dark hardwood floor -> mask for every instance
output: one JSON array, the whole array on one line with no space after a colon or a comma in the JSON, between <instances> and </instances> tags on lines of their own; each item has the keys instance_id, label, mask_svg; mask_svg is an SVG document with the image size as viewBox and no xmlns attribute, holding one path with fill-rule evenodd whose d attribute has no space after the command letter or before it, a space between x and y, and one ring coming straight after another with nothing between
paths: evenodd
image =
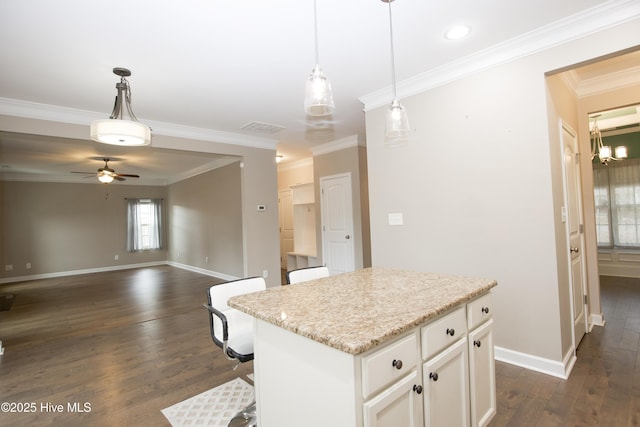
<instances>
[{"instance_id":1,"label":"dark hardwood floor","mask_svg":"<svg viewBox=\"0 0 640 427\"><path fill-rule=\"evenodd\" d=\"M211 341L206 311L201 305L206 302L206 288L222 280L167 266L156 267L25 282L0 286L0 292L16 294L12 310L0 312L0 336L6 353L0 357L0 402L13 402L31 409L35 403L35 413L0 413L0 426L169 426L160 410L235 378L252 372L252 362L243 364L234 372L233 365ZM77 403L83 410L85 401L90 405L90 412L70 413L67 405ZM62 412L47 411L47 403L64 406Z\"/></svg>"},{"instance_id":2,"label":"dark hardwood floor","mask_svg":"<svg viewBox=\"0 0 640 427\"><path fill-rule=\"evenodd\" d=\"M239 376L244 377L254 369L251 363L243 364L234 373L233 362L227 361L210 339L206 310L200 306L206 301L205 291L209 286L222 280L167 266L162 266L0 285L0 291L16 294L12 310L0 312L0 336L6 352L0 358L0 402L37 405L34 413L0 413L0 426L169 426L160 410ZM640 426L640 280L602 277L603 309L607 323L605 328L596 327L585 337L578 350L578 360L568 381L497 362L497 379L498 413L489 426ZM85 401L91 405L88 412L69 412L68 404L84 408ZM63 405L63 412L46 411L46 404Z\"/></svg>"},{"instance_id":3,"label":"dark hardwood floor","mask_svg":"<svg viewBox=\"0 0 640 427\"><path fill-rule=\"evenodd\" d=\"M560 426L640 426L640 279L617 278L602 276L601 281L601 300L606 323L605 327L594 327L591 333L586 335L578 348L577 361L568 380L563 380L496 361L497 396L498 406L497 414L489 427L508 426L526 426L537 427Z\"/></svg>"}]
</instances>

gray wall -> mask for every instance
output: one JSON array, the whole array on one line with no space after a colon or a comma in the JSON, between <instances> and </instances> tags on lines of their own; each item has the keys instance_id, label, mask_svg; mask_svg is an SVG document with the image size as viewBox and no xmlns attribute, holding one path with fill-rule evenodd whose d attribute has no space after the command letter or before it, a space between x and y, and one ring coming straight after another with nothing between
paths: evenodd
<instances>
[{"instance_id":1,"label":"gray wall","mask_svg":"<svg viewBox=\"0 0 640 427\"><path fill-rule=\"evenodd\" d=\"M153 134L153 148L176 149L233 156L241 159L242 166L240 176L241 200L243 267L241 277L262 275L266 270L269 275L267 286L280 286L277 190L275 155L275 148L256 148L255 144L247 145L226 144L213 141L210 135L202 134L203 139L182 138L164 134L159 130ZM55 122L37 118L29 118L0 115L0 130L39 135L45 135L82 140L86 138L89 132L89 125L79 124ZM4 258L11 256L7 251L13 247L13 243L5 243ZM266 205L266 211L257 212L256 205ZM9 220L4 212L4 225ZM2 197L5 206L8 202L7 197ZM67 271L61 267L55 271ZM99 266L110 265L107 261ZM7 264L2 259L0 266ZM16 274L12 278L24 275ZM167 260L166 254L161 259ZM19 263L26 262L20 259Z\"/></svg>"},{"instance_id":2,"label":"gray wall","mask_svg":"<svg viewBox=\"0 0 640 427\"><path fill-rule=\"evenodd\" d=\"M168 204L170 212L170 225L168 233L170 242L169 259L174 262L241 278L244 273L243 254L241 178L240 161L228 165L174 184L168 187Z\"/></svg>"},{"instance_id":3,"label":"gray wall","mask_svg":"<svg viewBox=\"0 0 640 427\"><path fill-rule=\"evenodd\" d=\"M13 277L38 275L113 267L151 262L164 262L168 254L163 250L128 253L126 249L126 198L165 198L165 187L125 185L50 183L0 181L2 222L0 230L3 250L0 254L0 278L5 279ZM4 271L7 264L13 265L13 271ZM31 263L31 269L26 268L26 263ZM117 254L119 259L113 259Z\"/></svg>"},{"instance_id":4,"label":"gray wall","mask_svg":"<svg viewBox=\"0 0 640 427\"><path fill-rule=\"evenodd\" d=\"M415 131L407 147L384 149L384 106L366 112L373 265L495 278L499 284L495 291L495 340L503 355L527 357L527 361L553 370L562 369L569 339L566 312L566 253L560 253L556 234L561 219L557 196L562 187L557 137L550 139L551 134L559 135L559 111L549 115L545 73L639 44L638 19L593 35L482 71L402 100ZM405 226L388 226L387 214L404 213Z\"/></svg>"}]
</instances>

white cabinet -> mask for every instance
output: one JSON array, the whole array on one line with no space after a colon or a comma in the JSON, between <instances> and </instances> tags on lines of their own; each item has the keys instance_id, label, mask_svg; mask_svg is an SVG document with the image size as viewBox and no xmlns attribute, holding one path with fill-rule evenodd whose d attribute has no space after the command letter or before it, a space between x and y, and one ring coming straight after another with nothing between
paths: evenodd
<instances>
[{"instance_id":1,"label":"white cabinet","mask_svg":"<svg viewBox=\"0 0 640 427\"><path fill-rule=\"evenodd\" d=\"M396 383L375 397L364 403L363 417L365 427L419 427L423 426L422 417L423 412L422 407L421 397L416 391L420 386L419 376L415 368L410 374Z\"/></svg>"},{"instance_id":2,"label":"white cabinet","mask_svg":"<svg viewBox=\"0 0 640 427\"><path fill-rule=\"evenodd\" d=\"M493 335L493 307L490 292L474 300L467 304L467 318L469 333L468 341L469 349L470 383L471 411L472 426L486 426L496 413L495 365Z\"/></svg>"},{"instance_id":3,"label":"white cabinet","mask_svg":"<svg viewBox=\"0 0 640 427\"><path fill-rule=\"evenodd\" d=\"M469 377L467 357L467 340L464 336L454 344L425 363L423 369L425 426L433 427L448 426L464 427L469 426L470 421L469 412Z\"/></svg>"},{"instance_id":4,"label":"white cabinet","mask_svg":"<svg viewBox=\"0 0 640 427\"><path fill-rule=\"evenodd\" d=\"M495 378L490 297L485 295L413 329L391 341L360 354L349 354L284 329L256 318L254 341L257 356L254 363L256 397L258 402L259 425L266 427L296 427L303 419L305 427L412 427L485 426L495 414Z\"/></svg>"},{"instance_id":5,"label":"white cabinet","mask_svg":"<svg viewBox=\"0 0 640 427\"><path fill-rule=\"evenodd\" d=\"M362 394L364 399L371 398L363 403L363 418L365 427L375 427L422 426L421 380L417 369L419 362L418 350L419 346L416 332L383 347L362 358Z\"/></svg>"}]
</instances>

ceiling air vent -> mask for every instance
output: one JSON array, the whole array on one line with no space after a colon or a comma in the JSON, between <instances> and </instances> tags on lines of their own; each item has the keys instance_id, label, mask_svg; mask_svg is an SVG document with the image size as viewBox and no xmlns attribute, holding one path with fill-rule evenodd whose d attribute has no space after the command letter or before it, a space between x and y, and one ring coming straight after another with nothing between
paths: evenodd
<instances>
[{"instance_id":1,"label":"ceiling air vent","mask_svg":"<svg viewBox=\"0 0 640 427\"><path fill-rule=\"evenodd\" d=\"M241 129L257 133L264 134L273 134L285 128L286 127L271 124L253 121L246 124L241 127Z\"/></svg>"}]
</instances>

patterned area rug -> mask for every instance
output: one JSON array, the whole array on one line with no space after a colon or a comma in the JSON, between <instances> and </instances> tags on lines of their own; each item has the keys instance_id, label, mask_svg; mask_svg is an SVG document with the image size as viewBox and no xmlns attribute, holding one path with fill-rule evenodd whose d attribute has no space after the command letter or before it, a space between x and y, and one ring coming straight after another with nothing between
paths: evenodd
<instances>
[{"instance_id":1,"label":"patterned area rug","mask_svg":"<svg viewBox=\"0 0 640 427\"><path fill-rule=\"evenodd\" d=\"M226 427L229 421L235 414L254 400L254 391L252 386L239 377L224 384L162 410L163 415L167 418L173 427L200 426L215 426Z\"/></svg>"}]
</instances>

